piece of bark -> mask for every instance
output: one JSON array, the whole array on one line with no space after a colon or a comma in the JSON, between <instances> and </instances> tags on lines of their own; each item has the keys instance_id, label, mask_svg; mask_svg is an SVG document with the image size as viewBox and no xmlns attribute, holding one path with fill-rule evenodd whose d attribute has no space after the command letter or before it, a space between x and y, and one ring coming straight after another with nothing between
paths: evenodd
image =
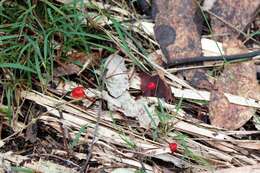
<instances>
[{"instance_id":1,"label":"piece of bark","mask_svg":"<svg viewBox=\"0 0 260 173\"><path fill-rule=\"evenodd\" d=\"M257 10L258 10L260 5L260 1L258 0L217 0L210 11L222 19L226 22L232 25L238 30L243 31L248 24L252 22L256 15ZM222 40L237 37L239 34L236 30L230 27L222 21L213 16L211 16L211 20L212 28L215 34L219 35L220 34L224 35L226 36L222 36Z\"/></svg>"},{"instance_id":2,"label":"piece of bark","mask_svg":"<svg viewBox=\"0 0 260 173\"><path fill-rule=\"evenodd\" d=\"M155 0L153 4L152 16L154 17L155 21L154 31L156 40L159 44L162 52L169 63L177 58L181 58L194 57L202 55L201 42L201 35L202 21L200 17L198 12L199 10L196 1L186 0ZM182 74L187 81L193 86L199 88L204 88L211 85L206 76L205 71L201 69L199 70L195 70L191 70L188 72L183 72Z\"/></svg>"},{"instance_id":3,"label":"piece of bark","mask_svg":"<svg viewBox=\"0 0 260 173\"><path fill-rule=\"evenodd\" d=\"M233 130L241 127L253 116L255 112L255 108L243 106L232 104L228 101L224 94L225 93L230 93L234 95L237 95L248 98L259 99L260 89L256 79L256 68L253 61L248 61L239 63L226 65L224 70L220 77L216 80L214 88L211 93L211 99L209 103L210 120L212 125L219 127ZM231 40L226 43L227 49L227 54L246 53L247 50L241 46L243 44L237 40Z\"/></svg>"}]
</instances>

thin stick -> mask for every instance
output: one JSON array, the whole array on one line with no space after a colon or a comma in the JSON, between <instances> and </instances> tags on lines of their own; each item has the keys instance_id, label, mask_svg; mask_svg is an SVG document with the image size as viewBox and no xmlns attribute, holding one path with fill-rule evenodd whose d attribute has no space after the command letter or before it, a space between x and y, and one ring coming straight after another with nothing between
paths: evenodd
<instances>
[{"instance_id":1,"label":"thin stick","mask_svg":"<svg viewBox=\"0 0 260 173\"><path fill-rule=\"evenodd\" d=\"M64 122L63 113L59 108L58 111L59 109L60 121L60 127L62 132L63 138L63 144L67 153L67 157L68 156L70 155L70 151L68 145L67 136L68 138L68 132L67 128L66 128L64 123L62 122Z\"/></svg>"},{"instance_id":2,"label":"thin stick","mask_svg":"<svg viewBox=\"0 0 260 173\"><path fill-rule=\"evenodd\" d=\"M91 158L94 145L96 143L96 139L99 125L99 123L101 119L102 105L103 105L102 102L103 104L102 98L101 98L99 102L100 102L99 106L97 119L95 127L93 136L91 144L89 146L88 150L88 154L86 156L86 160L85 164L81 170L80 172L83 173L87 173L89 169L89 162ZM104 71L101 75L101 84L100 91L101 93L104 88L104 81L105 77L104 73L105 75ZM102 95L100 96L102 97Z\"/></svg>"}]
</instances>

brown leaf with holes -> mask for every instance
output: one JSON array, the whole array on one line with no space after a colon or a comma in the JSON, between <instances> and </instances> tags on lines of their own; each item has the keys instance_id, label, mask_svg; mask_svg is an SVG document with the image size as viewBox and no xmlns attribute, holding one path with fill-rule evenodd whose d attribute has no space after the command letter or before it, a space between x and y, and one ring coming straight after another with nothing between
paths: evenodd
<instances>
[{"instance_id":1,"label":"brown leaf with holes","mask_svg":"<svg viewBox=\"0 0 260 173\"><path fill-rule=\"evenodd\" d=\"M260 89L256 79L256 68L253 61L249 61L247 62L243 62L234 64L226 65L224 70L222 74L215 83L215 89L211 93L211 99L209 103L210 118L211 124L220 127L233 130L241 127L253 116L255 112L255 108L238 105L229 103L228 99L224 95L224 93L229 93L235 95L241 96L247 98L259 99ZM226 44L230 47L227 50L227 54L245 53L246 50L239 48L239 44L233 44L239 41L233 41Z\"/></svg>"},{"instance_id":2,"label":"brown leaf with holes","mask_svg":"<svg viewBox=\"0 0 260 173\"><path fill-rule=\"evenodd\" d=\"M167 101L171 101L173 99L170 86L163 81L159 76L160 75L154 75L154 76L144 73L140 73L139 75L141 79L141 90L143 94L143 96L149 96L154 97L163 98Z\"/></svg>"}]
</instances>

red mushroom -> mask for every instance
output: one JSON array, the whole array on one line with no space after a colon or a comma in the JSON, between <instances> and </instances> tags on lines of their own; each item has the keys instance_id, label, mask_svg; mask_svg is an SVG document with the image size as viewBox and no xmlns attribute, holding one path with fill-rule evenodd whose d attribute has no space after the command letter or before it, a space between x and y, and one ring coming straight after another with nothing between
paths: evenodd
<instances>
[{"instance_id":1,"label":"red mushroom","mask_svg":"<svg viewBox=\"0 0 260 173\"><path fill-rule=\"evenodd\" d=\"M76 99L82 98L86 96L85 94L84 87L79 86L74 88L73 89L71 92L71 96Z\"/></svg>"}]
</instances>

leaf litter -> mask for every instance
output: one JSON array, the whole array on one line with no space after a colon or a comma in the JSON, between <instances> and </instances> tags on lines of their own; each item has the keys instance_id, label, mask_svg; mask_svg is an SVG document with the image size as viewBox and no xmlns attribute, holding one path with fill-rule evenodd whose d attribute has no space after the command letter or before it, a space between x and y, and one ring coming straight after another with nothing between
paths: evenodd
<instances>
[{"instance_id":1,"label":"leaf litter","mask_svg":"<svg viewBox=\"0 0 260 173\"><path fill-rule=\"evenodd\" d=\"M223 63L210 62L206 64L177 67L170 69L164 69L165 59L162 50L158 49L165 40L156 42L153 30L154 25L158 26L158 22L164 22L157 19L155 23L147 20L134 11L131 5L120 1L84 1L84 6L76 6L78 10L83 11L88 20L81 20L84 24L91 28L91 23L96 23L95 28L105 32L111 40L104 43L116 47L117 53L104 51L102 47L97 49L103 54L97 53L95 46L90 48L93 56L88 51L82 52L84 45L73 47L72 54L64 50L63 55L70 59L69 63L60 64L56 62L57 67L54 71L53 87L50 83L47 90L40 91L40 86L36 82L31 90L21 89L19 96L23 99L18 108L14 107L19 117L17 121L17 131L13 132L7 122L6 114L6 109L2 109L2 103L7 104L4 100L0 105L0 132L5 136L0 140L1 146L0 173L2 169L10 171L10 165L16 165L17 170L27 168L31 171L52 172L80 172L87 165L88 172L104 171L109 172L135 172L139 171L152 172L183 172L242 171L256 169L259 162L259 113L260 106L257 87L259 87L255 78L254 61L232 64L224 64L224 71L219 70ZM207 55L216 55L238 53L242 50L230 50L232 44L223 47L220 39L217 43L211 36L206 38L189 38L198 41L189 44L189 49L193 48ZM218 72L210 80L215 79L216 83L203 88L195 83L189 83L190 79L175 74L190 68L203 68L206 73ZM178 22L181 18L176 17L173 22L177 35L194 27L194 23L187 23L183 29L178 25L187 22L195 22L190 20ZM84 90L85 97L74 99L70 94L76 86ZM200 112L211 118L211 125L194 118L199 117ZM68 4L73 1L65 1L59 0L59 6L49 6L59 13L63 13L58 7L64 3ZM174 42L171 46L171 51L183 54L192 54L195 52L178 51ZM101 90L96 85L99 76L106 86ZM29 117L25 116L34 109L39 110L37 116ZM217 8L221 5L213 3L208 5L207 10ZM117 20L118 31L112 25L114 20ZM12 70L5 69L9 76L13 75ZM187 42L180 45L186 50ZM90 161L86 163L89 153L91 153ZM148 54L153 54L153 58L147 59ZM251 12L246 16L252 20ZM179 1L180 5L190 2ZM194 10L194 3L192 8L183 10ZM239 27L243 28L246 20ZM105 71L103 79L101 70ZM164 1L157 0L157 4ZM241 12L237 16L244 16ZM91 150L91 143L95 144ZM168 10L160 10L166 13ZM24 147L22 151L18 147ZM173 6L178 10L178 6ZM216 99L216 95L221 96ZM27 141L22 140L27 137ZM0 93L2 89L0 84Z\"/></svg>"},{"instance_id":2,"label":"leaf litter","mask_svg":"<svg viewBox=\"0 0 260 173\"><path fill-rule=\"evenodd\" d=\"M106 78L105 83L109 93L118 104L114 104L108 100L108 107L110 110L122 112L125 116L130 117L135 117L138 119L140 126L146 128L155 127L158 125L159 121L158 117L155 114L155 109L154 105L149 107L147 101L143 98L139 98L135 100L129 93L129 80L126 66L125 65L123 57L115 54L107 58L105 65L107 70L106 73Z\"/></svg>"}]
</instances>

